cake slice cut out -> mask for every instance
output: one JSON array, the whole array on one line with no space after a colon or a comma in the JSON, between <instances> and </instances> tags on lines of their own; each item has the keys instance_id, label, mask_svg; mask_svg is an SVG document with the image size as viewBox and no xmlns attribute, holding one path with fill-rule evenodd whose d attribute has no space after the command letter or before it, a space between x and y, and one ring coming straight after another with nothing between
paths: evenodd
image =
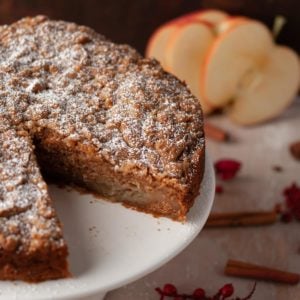
<instances>
[{"instance_id":1,"label":"cake slice cut out","mask_svg":"<svg viewBox=\"0 0 300 300\"><path fill-rule=\"evenodd\" d=\"M42 177L35 158L34 149L30 137L26 131L17 129L11 124L3 124L4 118L1 119L0 143L0 170L1 192L0 196L1 200L0 205L0 250L1 254L0 263L0 278L7 280L25 280L30 282L34 282L60 278L69 276L67 258L68 252L67 247L62 235L62 227L56 216L52 203L48 193L47 186Z\"/></svg>"}]
</instances>

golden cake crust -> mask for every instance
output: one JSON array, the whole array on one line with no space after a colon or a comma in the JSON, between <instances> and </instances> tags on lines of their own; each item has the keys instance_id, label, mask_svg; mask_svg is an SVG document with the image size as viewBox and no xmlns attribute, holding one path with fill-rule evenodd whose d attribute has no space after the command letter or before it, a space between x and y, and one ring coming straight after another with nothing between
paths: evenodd
<instances>
[{"instance_id":1,"label":"golden cake crust","mask_svg":"<svg viewBox=\"0 0 300 300\"><path fill-rule=\"evenodd\" d=\"M0 107L1 113L0 132L3 136L12 135L16 142L16 148L2 151L4 155L9 155L22 166L22 174L21 187L27 186L33 173L38 177L37 184L44 184L34 155L33 144L37 147L36 154L40 164L46 171L58 175L70 174L70 180L93 190L99 179L96 173L100 173L106 178L122 181L128 191L129 183L137 189L145 187L143 193L167 190L165 200L138 205L125 198L121 201L126 205L150 213L166 216L183 221L198 192L204 169L204 152L205 148L202 111L196 98L192 96L185 84L163 70L157 61L144 58L128 45L117 45L109 41L89 28L66 22L48 20L44 15L31 18L25 18L11 25L0 27ZM51 211L51 225L45 229L40 239L42 248L47 244L45 236L50 236L55 240L54 249L66 256L67 252L61 233L61 227L55 215L45 185L39 192L45 193L43 205ZM0 206L0 234L6 233L7 223L12 216L19 221L19 227L26 223L21 217L38 204L39 197L30 200L30 205L22 207L18 212L18 202L22 197L21 193L11 205L11 216L2 215L5 209ZM15 187L14 173L9 174L7 166L2 169L7 183ZM12 252L27 248L22 229L19 234L20 242ZM5 191L1 195L4 206L9 204L8 195ZM9 279L25 277L14 275L3 275L3 268L0 277ZM29 157L29 164L22 165L20 157ZM96 171L100 163L107 168L106 174L100 169ZM6 244L12 234L6 234L2 242ZM174 198L173 204L167 199L169 195ZM109 190L107 198L114 200ZM39 208L33 215L38 216L40 212ZM5 187L1 181L0 186L2 191ZM10 274L16 274L10 266ZM58 276L67 276L67 271Z\"/></svg>"},{"instance_id":2,"label":"golden cake crust","mask_svg":"<svg viewBox=\"0 0 300 300\"><path fill-rule=\"evenodd\" d=\"M33 146L30 137L26 131L16 128L1 116L0 121L0 215L0 279L19 279L32 282L69 276L68 267L66 259L68 253L66 244L62 236L62 230L61 225L56 216L52 203L48 194L47 187L41 175L35 158Z\"/></svg>"},{"instance_id":3,"label":"golden cake crust","mask_svg":"<svg viewBox=\"0 0 300 300\"><path fill-rule=\"evenodd\" d=\"M135 168L148 169L154 175L172 178L183 184L189 183L185 165L190 164L193 154L204 146L202 113L198 102L185 85L173 76L164 72L156 61L143 58L129 46L113 44L89 28L61 21L51 21L43 16L32 18L26 18L9 26L2 26L0 30L1 49L0 54L1 62L0 66L1 106L11 116L16 124L22 123L25 128L33 134L45 127L57 131L67 140L81 142L92 145L119 171L133 164Z\"/></svg>"}]
</instances>

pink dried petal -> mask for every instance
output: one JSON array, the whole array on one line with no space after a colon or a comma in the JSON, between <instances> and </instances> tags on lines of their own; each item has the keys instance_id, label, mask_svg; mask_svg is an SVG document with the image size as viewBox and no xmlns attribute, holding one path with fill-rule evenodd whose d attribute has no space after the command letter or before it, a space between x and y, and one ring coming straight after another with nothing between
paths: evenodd
<instances>
[{"instance_id":1,"label":"pink dried petal","mask_svg":"<svg viewBox=\"0 0 300 300\"><path fill-rule=\"evenodd\" d=\"M163 288L163 291L164 295L169 296L175 296L177 295L177 291L176 287L172 284L165 284Z\"/></svg>"},{"instance_id":2,"label":"pink dried petal","mask_svg":"<svg viewBox=\"0 0 300 300\"><path fill-rule=\"evenodd\" d=\"M229 159L224 159L217 161L215 164L215 169L217 174L220 178L224 180L228 180L234 178L241 167L241 163L235 160Z\"/></svg>"},{"instance_id":3,"label":"pink dried petal","mask_svg":"<svg viewBox=\"0 0 300 300\"><path fill-rule=\"evenodd\" d=\"M300 187L298 187L296 183L293 183L291 186L286 188L283 193L284 193L285 197L286 205L291 214L298 220L300 220Z\"/></svg>"},{"instance_id":4,"label":"pink dried petal","mask_svg":"<svg viewBox=\"0 0 300 300\"><path fill-rule=\"evenodd\" d=\"M290 197L298 196L299 198L300 193L300 189L295 182L289 187L285 188L283 193L284 193L285 196Z\"/></svg>"}]
</instances>

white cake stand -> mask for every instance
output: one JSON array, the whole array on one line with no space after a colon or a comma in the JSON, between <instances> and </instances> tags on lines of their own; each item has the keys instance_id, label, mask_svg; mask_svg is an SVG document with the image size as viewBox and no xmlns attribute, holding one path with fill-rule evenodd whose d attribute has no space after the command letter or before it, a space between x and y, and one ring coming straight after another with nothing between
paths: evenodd
<instances>
[{"instance_id":1,"label":"white cake stand","mask_svg":"<svg viewBox=\"0 0 300 300\"><path fill-rule=\"evenodd\" d=\"M215 188L215 181L213 168L210 159L206 156L206 164L204 177L198 197L188 216L188 221L184 224L172 221L165 218L157 218L125 208L119 204L115 204L96 199L91 194L83 195L75 191L70 191L53 186L50 187L50 192L55 202L60 218L64 225L64 232L70 251L70 265L74 278L68 279L49 281L38 284L29 284L21 282L0 281L0 300L48 300L103 299L107 292L136 280L155 270L170 260L191 243L203 227L207 219L213 203Z\"/></svg>"}]
</instances>

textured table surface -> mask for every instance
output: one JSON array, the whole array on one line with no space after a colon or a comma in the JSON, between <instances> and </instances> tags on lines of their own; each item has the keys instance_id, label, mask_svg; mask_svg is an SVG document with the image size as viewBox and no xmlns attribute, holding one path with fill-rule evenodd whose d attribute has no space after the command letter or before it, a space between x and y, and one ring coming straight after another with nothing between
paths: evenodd
<instances>
[{"instance_id":1,"label":"textured table surface","mask_svg":"<svg viewBox=\"0 0 300 300\"><path fill-rule=\"evenodd\" d=\"M105 300L158 300L159 296L154 292L154 288L158 286L162 287L166 282L174 283L181 292L192 292L195 287L204 287L210 295L215 292L226 283L233 283L236 289L236 295L241 297L247 294L253 285L253 280L248 280L228 277L223 275L224 266L228 258L243 260L295 272L300 272L300 223L294 222L289 224L278 223L270 226L246 228L204 229L188 248L175 258L164 266L146 277L108 294ZM277 203L283 201L282 190L293 182L300 184L300 163L293 159L289 151L289 144L296 140L300 140L300 103L299 98L286 112L274 121L259 126L248 128L238 127L225 118L220 116L211 118L211 122L229 131L234 136L234 141L230 143L220 143L208 140L207 149L214 161L223 158L233 158L241 161L243 165L238 177L231 181L222 183L224 193L216 196L213 211L217 212L263 209L270 209ZM300 284L292 286L262 282L258 282L256 291L253 299L258 300L270 299L275 300L290 300L300 299ZM276 164L283 168L282 172L275 172L272 168Z\"/></svg>"}]
</instances>

